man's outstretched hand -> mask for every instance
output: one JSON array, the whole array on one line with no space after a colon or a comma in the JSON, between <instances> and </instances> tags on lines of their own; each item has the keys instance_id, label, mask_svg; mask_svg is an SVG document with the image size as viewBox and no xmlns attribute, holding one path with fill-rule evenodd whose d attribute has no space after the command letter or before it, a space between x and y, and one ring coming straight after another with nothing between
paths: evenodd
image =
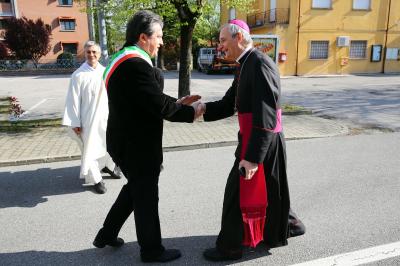
<instances>
[{"instance_id":1,"label":"man's outstretched hand","mask_svg":"<svg viewBox=\"0 0 400 266\"><path fill-rule=\"evenodd\" d=\"M185 96L177 100L176 102L184 105L193 105L191 104L201 99L201 96L199 95L187 95L189 96Z\"/></svg>"}]
</instances>

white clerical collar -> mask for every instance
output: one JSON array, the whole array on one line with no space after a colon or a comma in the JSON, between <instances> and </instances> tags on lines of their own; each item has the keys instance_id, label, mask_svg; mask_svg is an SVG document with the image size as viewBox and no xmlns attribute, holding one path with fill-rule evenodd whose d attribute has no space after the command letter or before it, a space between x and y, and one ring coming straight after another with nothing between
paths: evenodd
<instances>
[{"instance_id":1,"label":"white clerical collar","mask_svg":"<svg viewBox=\"0 0 400 266\"><path fill-rule=\"evenodd\" d=\"M249 50L253 48L252 45L249 45L241 54L236 60L237 63L238 61L238 64L240 60Z\"/></svg>"}]
</instances>

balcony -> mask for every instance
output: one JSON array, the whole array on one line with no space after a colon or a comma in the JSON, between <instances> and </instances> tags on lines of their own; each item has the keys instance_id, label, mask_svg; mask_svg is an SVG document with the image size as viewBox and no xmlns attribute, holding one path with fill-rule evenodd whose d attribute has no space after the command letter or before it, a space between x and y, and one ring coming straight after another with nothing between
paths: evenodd
<instances>
[{"instance_id":1,"label":"balcony","mask_svg":"<svg viewBox=\"0 0 400 266\"><path fill-rule=\"evenodd\" d=\"M286 9L281 8L277 9L272 9L265 12L256 13L248 15L247 16L247 23L250 28L253 28L266 26L273 27L277 25L278 24L289 24L290 9Z\"/></svg>"}]
</instances>

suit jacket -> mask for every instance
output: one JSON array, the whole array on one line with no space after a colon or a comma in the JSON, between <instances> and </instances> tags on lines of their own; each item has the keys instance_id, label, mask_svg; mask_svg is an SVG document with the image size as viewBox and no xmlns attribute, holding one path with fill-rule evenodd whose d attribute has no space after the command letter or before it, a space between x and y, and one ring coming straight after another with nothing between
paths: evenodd
<instances>
[{"instance_id":1,"label":"suit jacket","mask_svg":"<svg viewBox=\"0 0 400 266\"><path fill-rule=\"evenodd\" d=\"M119 65L110 78L108 84L109 113L107 131L107 150L117 164L123 167L134 167L135 170L142 170L147 172L152 169L159 171L163 159L162 150L163 119L175 122L193 122L194 116L194 109L190 106L181 105L176 103L177 99L169 96L163 93L160 84L155 78L156 74L154 68L141 58L130 58Z\"/></svg>"}]
</instances>

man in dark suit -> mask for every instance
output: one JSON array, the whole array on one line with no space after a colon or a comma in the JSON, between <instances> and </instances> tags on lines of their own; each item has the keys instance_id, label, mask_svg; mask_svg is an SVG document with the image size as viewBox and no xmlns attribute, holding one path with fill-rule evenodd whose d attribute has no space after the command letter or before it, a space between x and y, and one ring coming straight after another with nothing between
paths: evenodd
<instances>
[{"instance_id":1,"label":"man in dark suit","mask_svg":"<svg viewBox=\"0 0 400 266\"><path fill-rule=\"evenodd\" d=\"M196 114L194 106L189 106L200 98L199 96L189 96L182 100L178 100L163 93L161 85L162 80L157 81L155 77L161 77L152 66L151 58L157 54L159 46L163 44L162 37L162 28L163 24L159 16L149 11L139 11L132 17L127 26L125 46L112 59L104 74L109 100L109 114L107 130L107 150L115 162L121 169L128 180L109 212L93 243L96 247L101 248L107 245L118 247L125 243L118 235L119 231L130 214L134 212L137 236L142 262L167 262L178 258L182 255L178 249L165 249L161 242L161 234L158 210L158 183L161 165L163 160L162 147L163 119L175 122L193 122Z\"/></svg>"}]
</instances>

